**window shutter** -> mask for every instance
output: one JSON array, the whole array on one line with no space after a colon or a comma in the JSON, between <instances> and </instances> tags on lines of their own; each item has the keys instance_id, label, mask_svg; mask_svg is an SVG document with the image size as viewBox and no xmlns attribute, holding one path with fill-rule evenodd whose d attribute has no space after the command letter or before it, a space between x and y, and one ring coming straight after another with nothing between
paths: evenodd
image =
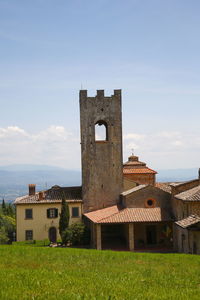
<instances>
[{"instance_id":1,"label":"window shutter","mask_svg":"<svg viewBox=\"0 0 200 300\"><path fill-rule=\"evenodd\" d=\"M55 218L59 217L58 216L58 209L56 207L55 212Z\"/></svg>"},{"instance_id":2,"label":"window shutter","mask_svg":"<svg viewBox=\"0 0 200 300\"><path fill-rule=\"evenodd\" d=\"M47 209L47 218L50 218L50 209Z\"/></svg>"}]
</instances>

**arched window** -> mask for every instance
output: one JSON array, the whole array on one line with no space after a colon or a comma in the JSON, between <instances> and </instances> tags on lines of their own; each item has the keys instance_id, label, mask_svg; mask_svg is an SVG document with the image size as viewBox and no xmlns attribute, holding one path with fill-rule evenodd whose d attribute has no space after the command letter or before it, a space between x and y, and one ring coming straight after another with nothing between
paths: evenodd
<instances>
[{"instance_id":1,"label":"arched window","mask_svg":"<svg viewBox=\"0 0 200 300\"><path fill-rule=\"evenodd\" d=\"M95 141L108 141L108 127L106 122L99 120L101 121L97 121L95 125Z\"/></svg>"}]
</instances>

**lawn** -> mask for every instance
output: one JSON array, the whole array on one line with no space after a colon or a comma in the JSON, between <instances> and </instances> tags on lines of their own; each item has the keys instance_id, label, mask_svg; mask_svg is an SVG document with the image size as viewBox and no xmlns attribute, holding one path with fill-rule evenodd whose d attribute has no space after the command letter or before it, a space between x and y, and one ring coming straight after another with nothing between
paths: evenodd
<instances>
[{"instance_id":1,"label":"lawn","mask_svg":"<svg viewBox=\"0 0 200 300\"><path fill-rule=\"evenodd\" d=\"M177 254L158 254L103 251L80 249L21 246L0 246L0 299L91 299L136 299L147 300L160 299L200 299L200 256Z\"/></svg>"}]
</instances>

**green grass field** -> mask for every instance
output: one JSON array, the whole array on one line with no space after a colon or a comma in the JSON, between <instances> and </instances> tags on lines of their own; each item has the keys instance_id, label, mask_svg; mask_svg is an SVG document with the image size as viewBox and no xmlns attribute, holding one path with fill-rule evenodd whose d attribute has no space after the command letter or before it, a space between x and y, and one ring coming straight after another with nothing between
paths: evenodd
<instances>
[{"instance_id":1,"label":"green grass field","mask_svg":"<svg viewBox=\"0 0 200 300\"><path fill-rule=\"evenodd\" d=\"M102 251L79 249L21 246L14 246L0 246L0 299L99 299L146 299L150 300L157 299L200 299L200 256L176 254L158 254Z\"/></svg>"}]
</instances>

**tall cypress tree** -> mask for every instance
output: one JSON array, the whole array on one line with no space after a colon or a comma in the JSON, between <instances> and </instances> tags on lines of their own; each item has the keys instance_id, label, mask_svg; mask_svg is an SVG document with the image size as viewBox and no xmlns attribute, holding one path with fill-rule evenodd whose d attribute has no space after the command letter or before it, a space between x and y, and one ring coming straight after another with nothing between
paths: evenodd
<instances>
[{"instance_id":1,"label":"tall cypress tree","mask_svg":"<svg viewBox=\"0 0 200 300\"><path fill-rule=\"evenodd\" d=\"M13 208L11 204L10 202L7 208L7 215L13 217L14 213Z\"/></svg>"},{"instance_id":2,"label":"tall cypress tree","mask_svg":"<svg viewBox=\"0 0 200 300\"><path fill-rule=\"evenodd\" d=\"M7 214L7 210L4 198L3 197L2 204L2 212L5 216Z\"/></svg>"},{"instance_id":3,"label":"tall cypress tree","mask_svg":"<svg viewBox=\"0 0 200 300\"><path fill-rule=\"evenodd\" d=\"M61 210L59 222L59 232L62 239L62 233L68 228L69 222L69 207L66 201L65 200L64 196L62 199Z\"/></svg>"}]
</instances>

